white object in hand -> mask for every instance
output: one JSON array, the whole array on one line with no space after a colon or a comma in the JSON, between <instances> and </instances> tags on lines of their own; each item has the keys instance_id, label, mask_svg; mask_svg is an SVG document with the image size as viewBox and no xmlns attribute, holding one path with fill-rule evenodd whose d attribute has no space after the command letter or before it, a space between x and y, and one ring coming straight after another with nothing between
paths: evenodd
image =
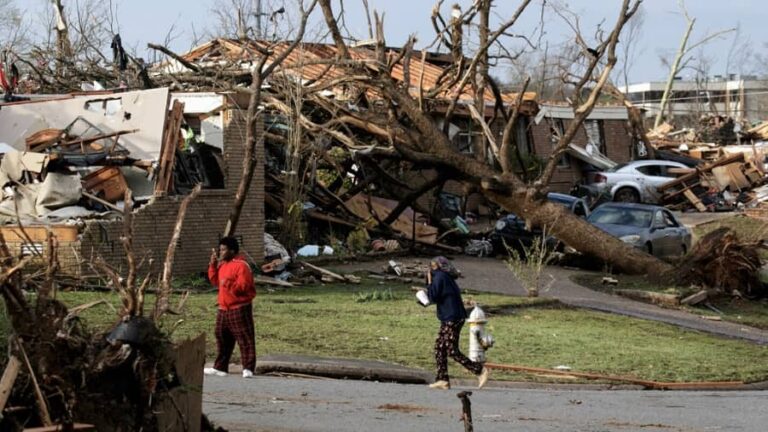
<instances>
[{"instance_id":1,"label":"white object in hand","mask_svg":"<svg viewBox=\"0 0 768 432\"><path fill-rule=\"evenodd\" d=\"M427 294L425 290L420 290L416 292L416 296L418 300L422 305L427 306L431 303L430 302Z\"/></svg>"}]
</instances>

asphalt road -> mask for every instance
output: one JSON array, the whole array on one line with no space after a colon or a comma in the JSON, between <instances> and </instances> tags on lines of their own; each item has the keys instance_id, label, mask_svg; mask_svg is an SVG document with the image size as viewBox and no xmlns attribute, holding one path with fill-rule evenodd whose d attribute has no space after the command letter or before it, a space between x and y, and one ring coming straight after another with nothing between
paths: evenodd
<instances>
[{"instance_id":1,"label":"asphalt road","mask_svg":"<svg viewBox=\"0 0 768 432\"><path fill-rule=\"evenodd\" d=\"M505 431L587 431L700 432L725 431L764 432L768 424L768 392L694 392L660 391L529 389L455 387L447 391L432 390L423 385L383 383L343 380L257 376L249 380L231 375L227 377L206 377L203 409L212 422L231 431L325 431L346 432L437 431L444 432L465 430L461 418L461 402L455 395L462 390L472 391L471 399L474 430L478 432Z\"/></svg>"}]
</instances>

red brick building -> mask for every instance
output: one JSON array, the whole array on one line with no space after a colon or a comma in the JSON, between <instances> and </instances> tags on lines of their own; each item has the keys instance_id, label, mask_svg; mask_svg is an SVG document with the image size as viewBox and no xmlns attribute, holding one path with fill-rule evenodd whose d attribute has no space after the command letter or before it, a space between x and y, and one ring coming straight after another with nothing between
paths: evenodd
<instances>
[{"instance_id":1,"label":"red brick building","mask_svg":"<svg viewBox=\"0 0 768 432\"><path fill-rule=\"evenodd\" d=\"M597 105L575 136L572 144L588 151L596 151L616 163L631 161L633 145L626 109L622 106L614 105ZM528 119L528 140L526 150L533 152L537 157L544 159L549 157L557 140L556 136L567 129L574 116L572 108L564 104L546 103L539 104L540 110L537 116ZM584 170L591 168L582 153L571 148L560 161L549 188L555 192L568 192L573 185L583 177ZM587 148L590 143L591 150Z\"/></svg>"}]
</instances>

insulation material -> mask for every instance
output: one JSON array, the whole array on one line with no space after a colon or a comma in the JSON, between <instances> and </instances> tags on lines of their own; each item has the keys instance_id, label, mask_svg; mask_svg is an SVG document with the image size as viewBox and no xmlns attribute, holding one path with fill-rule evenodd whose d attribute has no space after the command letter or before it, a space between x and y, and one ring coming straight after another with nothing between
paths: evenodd
<instances>
[{"instance_id":1,"label":"insulation material","mask_svg":"<svg viewBox=\"0 0 768 432\"><path fill-rule=\"evenodd\" d=\"M22 222L34 221L36 214L36 202L39 189L41 185L39 182L34 184L26 185L17 188L15 193L5 198L0 205L0 223L4 224L13 222L17 222L16 215L17 209Z\"/></svg>"},{"instance_id":2,"label":"insulation material","mask_svg":"<svg viewBox=\"0 0 768 432\"><path fill-rule=\"evenodd\" d=\"M72 175L57 173L48 173L44 181L41 183L36 200L36 207L37 215L44 215L50 211L60 208L77 204L82 195L82 188L80 176L76 174Z\"/></svg>"},{"instance_id":3,"label":"insulation material","mask_svg":"<svg viewBox=\"0 0 768 432\"><path fill-rule=\"evenodd\" d=\"M24 103L4 106L0 112L0 142L5 142L18 150L25 150L25 138L43 129L53 128L64 129L79 115L105 133L137 129L138 131L121 137L120 142L130 153L131 157L138 159L158 159L168 103L168 88L155 89L93 96L78 96L69 98L32 103Z\"/></svg>"},{"instance_id":4,"label":"insulation material","mask_svg":"<svg viewBox=\"0 0 768 432\"><path fill-rule=\"evenodd\" d=\"M10 152L5 154L0 163L0 169L10 180L17 181L22 179L24 171L28 171L39 175L46 167L49 159L47 155L39 153L23 152Z\"/></svg>"},{"instance_id":5,"label":"insulation material","mask_svg":"<svg viewBox=\"0 0 768 432\"><path fill-rule=\"evenodd\" d=\"M96 217L105 218L106 213L99 213L80 206L66 206L50 212L44 215L44 217L48 222L53 223L63 222L69 220Z\"/></svg>"}]
</instances>

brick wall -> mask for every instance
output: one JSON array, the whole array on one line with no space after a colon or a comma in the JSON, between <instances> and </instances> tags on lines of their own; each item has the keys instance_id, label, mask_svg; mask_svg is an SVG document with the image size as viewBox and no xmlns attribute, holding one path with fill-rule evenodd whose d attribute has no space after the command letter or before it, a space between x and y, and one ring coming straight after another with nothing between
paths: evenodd
<instances>
[{"instance_id":1,"label":"brick wall","mask_svg":"<svg viewBox=\"0 0 768 432\"><path fill-rule=\"evenodd\" d=\"M624 120L603 120L603 130L606 148L606 156L619 164L631 160L631 139ZM582 177L582 171L585 167L584 163L573 157L567 156L568 166L558 167L553 176L550 185L550 190L554 192L568 192L573 185ZM553 145L551 140L550 123L545 119L538 124L530 124L534 151L540 158L546 159L552 152ZM582 127L577 131L572 143L585 148L587 141L586 130ZM569 124L569 120L563 120L563 125L566 130Z\"/></svg>"},{"instance_id":2,"label":"brick wall","mask_svg":"<svg viewBox=\"0 0 768 432\"><path fill-rule=\"evenodd\" d=\"M241 177L246 126L244 110L233 108L224 111L224 169L226 188L222 190L203 190L188 208L175 255L174 276L206 271L211 248L215 247L225 227L238 183ZM147 260L152 259L151 271L156 275L162 271L162 265L172 234L182 196L165 196L156 198L135 212L134 223L134 250L138 262L144 260L142 274L151 269ZM90 273L89 261L99 255L112 265L124 271L126 264L124 250L120 242L123 226L121 221L106 221L94 220L88 222L81 235L81 240L59 248L59 258L63 270L73 267L79 256L84 262L82 267L73 272ZM264 205L264 145L260 139L256 154L256 171L235 234L241 242L241 250L246 252L257 261L263 259ZM263 131L263 124L259 123L256 130Z\"/></svg>"}]
</instances>

